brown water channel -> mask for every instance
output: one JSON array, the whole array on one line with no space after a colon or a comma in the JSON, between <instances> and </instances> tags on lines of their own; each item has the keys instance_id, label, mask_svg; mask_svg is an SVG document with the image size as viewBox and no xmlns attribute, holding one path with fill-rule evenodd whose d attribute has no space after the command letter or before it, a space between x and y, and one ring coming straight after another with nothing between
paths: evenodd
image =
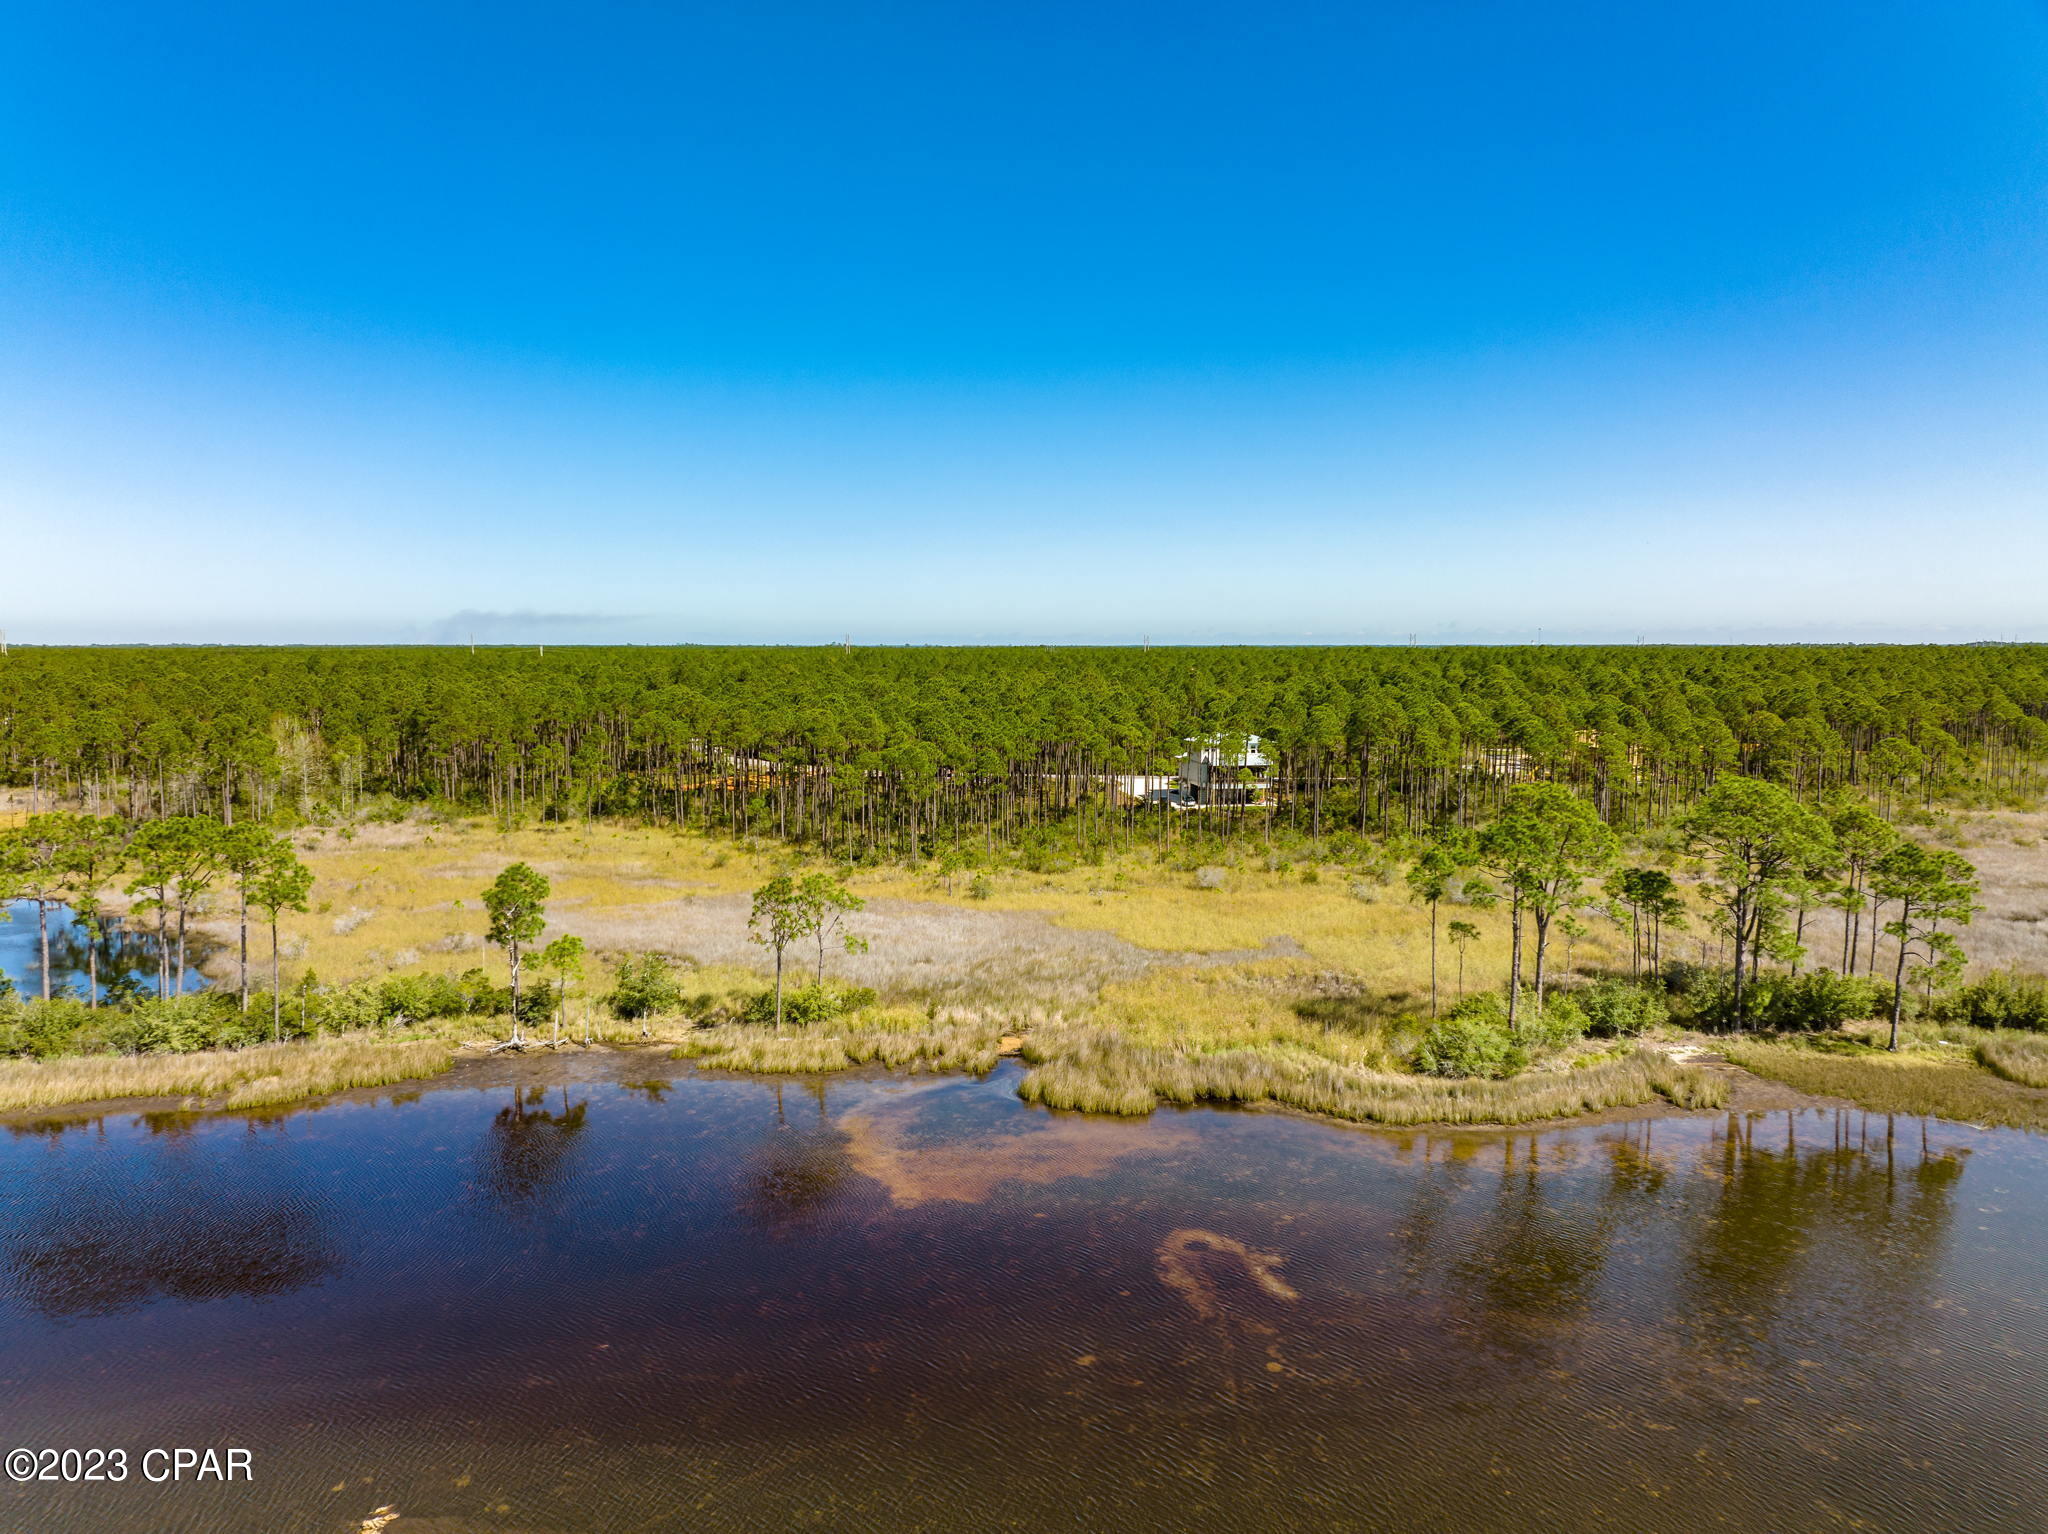
<instances>
[{"instance_id":1,"label":"brown water channel","mask_svg":"<svg viewBox=\"0 0 2048 1534\"><path fill-rule=\"evenodd\" d=\"M1513 1135L1361 1132L1272 1114L1195 1110L1130 1123L1051 1115L1017 1101L1012 1077L768 1082L694 1075L665 1061L594 1057L265 1118L91 1118L0 1133L0 1448L247 1448L251 1483L0 1483L0 1528L37 1531L342 1531L390 1503L407 1531L868 1530L2039 1530L2048 1501L2048 1140L1832 1111L1687 1117Z\"/></svg>"}]
</instances>

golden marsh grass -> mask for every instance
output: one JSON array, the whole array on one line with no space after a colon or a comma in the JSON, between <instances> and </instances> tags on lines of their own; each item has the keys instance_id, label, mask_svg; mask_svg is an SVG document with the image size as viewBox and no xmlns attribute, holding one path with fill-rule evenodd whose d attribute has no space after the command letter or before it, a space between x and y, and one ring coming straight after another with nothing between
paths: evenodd
<instances>
[{"instance_id":1,"label":"golden marsh grass","mask_svg":"<svg viewBox=\"0 0 2048 1534\"><path fill-rule=\"evenodd\" d=\"M1985 1067L2006 1080L2033 1088L2048 1088L2048 1038L1997 1034L1986 1038L1976 1046L1976 1057Z\"/></svg>"},{"instance_id":2,"label":"golden marsh grass","mask_svg":"<svg viewBox=\"0 0 2048 1534\"><path fill-rule=\"evenodd\" d=\"M1292 952L1380 992L1427 1004L1430 915L1402 890L1326 866L1307 884L1300 870L1275 871L1240 859L1217 888L1201 888L1191 873L1141 851L1055 873L993 872L989 899L969 898L969 876L956 876L950 893L928 871L896 867L855 871L849 886L879 907L869 919L881 938L867 960L830 959L827 973L885 989L958 991L962 1000L1032 999L1067 1006L1091 1000L1105 983L1128 978L1157 962L1262 951ZM287 915L281 927L288 977L310 967L330 981L415 972L503 969L502 957L482 946L481 890L509 862L527 861L553 881L550 933L575 931L601 953L659 949L760 971L767 957L746 944L744 894L794 860L772 844L748 848L695 833L601 822L501 830L485 820L414 820L297 837L316 878L312 912ZM1446 906L1442 918L1472 921L1482 932L1466 953L1464 982L1468 991L1504 984L1509 945L1505 915ZM1622 952L1613 931L1600 924L1575 947L1578 964L1612 963ZM1438 962L1443 995L1453 993L1457 955L1442 941ZM267 967L267 932L251 938L258 972ZM231 933L219 901L208 930L223 939ZM970 997L953 972L973 971ZM600 959L591 982L602 986L609 971ZM1566 968L1560 941L1552 968Z\"/></svg>"},{"instance_id":3,"label":"golden marsh grass","mask_svg":"<svg viewBox=\"0 0 2048 1534\"><path fill-rule=\"evenodd\" d=\"M433 1075L449 1068L450 1049L434 1041L395 1041L354 1036L314 1042L255 1046L245 1049L137 1056L81 1056L42 1061L15 1060L0 1062L0 1111L131 1097L178 1097L221 1108L270 1106L351 1088L373 1086Z\"/></svg>"},{"instance_id":4,"label":"golden marsh grass","mask_svg":"<svg viewBox=\"0 0 2048 1534\"><path fill-rule=\"evenodd\" d=\"M1247 1049L1198 1056L1181 1050L1134 1047L1108 1033L1095 1033L1057 1044L1019 1085L1020 1095L1050 1107L1129 1115L1147 1115L1162 1103L1226 1102L1250 1105L1272 1103L1346 1120L1392 1124L1518 1124L1558 1119L1665 1099L1685 1108L1725 1106L1730 1091L1725 1078L1700 1068L1680 1065L1650 1051L1573 1070L1531 1073L1504 1081L1434 1079Z\"/></svg>"},{"instance_id":5,"label":"golden marsh grass","mask_svg":"<svg viewBox=\"0 0 2048 1534\"><path fill-rule=\"evenodd\" d=\"M676 1058L692 1058L705 1068L769 1072L830 1072L870 1062L909 1070L960 1071L983 1075L994 1068L998 1058L1002 1029L992 1022L960 1015L932 1019L900 1009L876 1009L814 1028L779 1032L770 1027L733 1026L701 1030L685 1037L672 1053Z\"/></svg>"},{"instance_id":6,"label":"golden marsh grass","mask_svg":"<svg viewBox=\"0 0 2048 1534\"><path fill-rule=\"evenodd\" d=\"M1887 1053L1836 1053L1801 1044L1750 1040L1733 1042L1724 1047L1725 1057L1746 1069L1809 1093L1847 1099L1871 1111L1935 1116L1982 1125L2048 1130L2048 1092L1998 1076L1954 1055L1915 1052Z\"/></svg>"}]
</instances>

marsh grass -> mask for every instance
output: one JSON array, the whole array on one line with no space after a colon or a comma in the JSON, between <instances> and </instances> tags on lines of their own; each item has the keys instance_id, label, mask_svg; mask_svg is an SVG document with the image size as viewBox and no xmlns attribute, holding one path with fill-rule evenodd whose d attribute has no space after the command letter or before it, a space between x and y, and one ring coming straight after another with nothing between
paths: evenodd
<instances>
[{"instance_id":1,"label":"marsh grass","mask_svg":"<svg viewBox=\"0 0 2048 1534\"><path fill-rule=\"evenodd\" d=\"M429 1040L400 1041L356 1036L321 1041L171 1055L69 1057L40 1062L21 1060L0 1062L0 1111L127 1097L175 1097L201 1101L208 1107L239 1108L280 1104L350 1088L372 1086L433 1075L447 1069L452 1058L445 1044Z\"/></svg>"},{"instance_id":2,"label":"marsh grass","mask_svg":"<svg viewBox=\"0 0 2048 1534\"><path fill-rule=\"evenodd\" d=\"M1429 971L1429 914L1396 887L1331 864L1313 884L1283 860L1226 857L1224 888L1199 889L1185 861L1137 848L1102 861L1046 873L989 870L989 899L971 899L967 878L945 885L925 868L865 867L846 876L870 905L855 924L873 940L867 956L830 955L828 976L943 1009L1047 1008L1078 1015L1109 988L1158 970L1233 965L1260 952L1290 954L1309 969L1346 974L1363 992L1426 1007ZM486 820L416 818L296 836L317 879L310 913L288 915L281 926L288 981L309 967L329 984L410 972L459 972L476 965L502 979L503 956L482 947L481 891L508 862L526 861L552 879L549 935L576 933L593 951L586 994L602 994L623 954L656 950L760 977L768 956L746 940L746 892L794 861L790 850L622 823L534 826L507 832ZM1504 915L1457 908L1483 932L1466 954L1465 985L1475 991L1503 981L1509 946ZM1582 968L1616 960L1614 932L1601 922L1574 955ZM216 941L233 938L222 908L205 925ZM210 972L228 974L230 947L214 954ZM1444 1001L1453 1000L1449 953L1443 951ZM253 941L259 971L267 958L268 934Z\"/></svg>"},{"instance_id":3,"label":"marsh grass","mask_svg":"<svg viewBox=\"0 0 2048 1534\"><path fill-rule=\"evenodd\" d=\"M2048 1088L2048 1038L2029 1035L1995 1034L1985 1038L1976 1047L1975 1056L1982 1065L2007 1081L2034 1088Z\"/></svg>"},{"instance_id":4,"label":"marsh grass","mask_svg":"<svg viewBox=\"0 0 2048 1534\"><path fill-rule=\"evenodd\" d=\"M1934 1116L1983 1125L2048 1130L2048 1093L1981 1068L1964 1054L1936 1051L1905 1051L1895 1054L1869 1049L1816 1048L1805 1042L1732 1041L1722 1049L1727 1058L1745 1069L1809 1093L1848 1099L1871 1111Z\"/></svg>"},{"instance_id":5,"label":"marsh grass","mask_svg":"<svg viewBox=\"0 0 2048 1534\"><path fill-rule=\"evenodd\" d=\"M1305 996L1299 967L1278 961L1223 969L1159 971L1106 991L1103 1002L1084 1023L1042 1027L1027 1042L1024 1056L1037 1067L1020 1083L1020 1095L1048 1106L1129 1115L1149 1114L1160 1102L1274 1102L1343 1119L1390 1123L1524 1123L1649 1102L1660 1096L1686 1107L1720 1106L1728 1098L1725 1078L1647 1051L1574 1069L1562 1057L1546 1062L1554 1068L1503 1081L1444 1080L1413 1076L1402 1067L1425 1021L1382 999L1350 993Z\"/></svg>"},{"instance_id":6,"label":"marsh grass","mask_svg":"<svg viewBox=\"0 0 2048 1534\"><path fill-rule=\"evenodd\" d=\"M870 1062L908 1070L957 1071L984 1075L996 1065L1003 1030L997 1023L971 1014L953 1013L931 1018L900 1007L869 1010L808 1029L778 1032L770 1027L727 1026L703 1029L685 1037L671 1053L677 1058L693 1058L704 1068L772 1072L830 1072Z\"/></svg>"},{"instance_id":7,"label":"marsh grass","mask_svg":"<svg viewBox=\"0 0 2048 1534\"><path fill-rule=\"evenodd\" d=\"M771 1030L731 1028L708 1031L704 1037L686 1039L671 1052L674 1058L690 1058L707 1068L778 1073L830 1072L848 1068L855 1062L835 1035L808 1031L778 1034Z\"/></svg>"},{"instance_id":8,"label":"marsh grass","mask_svg":"<svg viewBox=\"0 0 2048 1534\"><path fill-rule=\"evenodd\" d=\"M558 916L597 910L626 914L686 896L735 894L761 882L771 861L705 838L622 824L545 825L504 832L486 821L413 818L395 824L362 827L354 837L312 830L294 836L317 879L309 913L287 913L281 925L282 948L331 982L404 970L457 972L499 956L480 952L484 921L480 893L506 864L524 860L551 878L550 912ZM223 903L204 927L217 940L232 934ZM267 965L268 933L252 934L252 959ZM592 984L608 984L609 964L593 965ZM216 953L212 969L225 974L226 950Z\"/></svg>"},{"instance_id":9,"label":"marsh grass","mask_svg":"<svg viewBox=\"0 0 2048 1534\"><path fill-rule=\"evenodd\" d=\"M1163 1102L1185 1104L1209 1101L1243 1104L1275 1103L1346 1120L1407 1125L1427 1123L1516 1124L1563 1118L1665 1098L1682 1107L1718 1107L1726 1104L1729 1089L1724 1077L1647 1052L1577 1070L1530 1074L1504 1081L1449 1081L1378 1070L1295 1054L1237 1049L1208 1054L1137 1045L1101 1030L1032 1050L1040 1063L1019 1085L1019 1095L1049 1107L1138 1116L1148 1114Z\"/></svg>"},{"instance_id":10,"label":"marsh grass","mask_svg":"<svg viewBox=\"0 0 2048 1534\"><path fill-rule=\"evenodd\" d=\"M835 1071L870 1062L914 1070L987 1072L995 1067L1004 1031L1029 1027L1021 1053L1033 1067L1019 1083L1019 1095L1048 1107L1133 1116L1148 1114L1163 1103L1276 1103L1347 1120L1389 1123L1528 1123L1665 1099L1685 1108L1724 1106L1729 1092L1725 1077L1648 1052L1602 1055L1576 1069L1566 1055L1549 1058L1548 1068L1507 1081L1450 1081L1414 1076L1401 1067L1421 1021L1380 999L1350 994L1303 995L1311 977L1289 960L1208 969L1170 968L1107 987L1101 1002L1081 1018L1040 1015L1029 1020L962 1010L923 1013L884 1006L800 1031L731 1025L705 1028L684 1037L672 1053L711 1069L801 1073Z\"/></svg>"},{"instance_id":11,"label":"marsh grass","mask_svg":"<svg viewBox=\"0 0 2048 1534\"><path fill-rule=\"evenodd\" d=\"M1231 1052L1250 1052L1383 1071L1397 1070L1417 1027L1396 1009L1377 1007L1358 995L1316 995L1317 977L1295 962L1280 960L1210 969L1177 968L1156 970L1134 980L1107 986L1087 1025L1132 1047L1203 1055Z\"/></svg>"},{"instance_id":12,"label":"marsh grass","mask_svg":"<svg viewBox=\"0 0 2048 1534\"><path fill-rule=\"evenodd\" d=\"M1063 929L1104 932L1147 951L1211 955L1260 950L1276 940L1294 944L1320 968L1342 970L1375 991L1427 995L1429 971L1429 915L1403 892L1335 877L1304 883L1296 871L1245 864L1227 869L1224 888L1197 888L1188 870L1144 854L1128 854L1091 867L1053 875L998 874L983 909L1039 914ZM1467 955L1466 985L1474 990L1505 983L1509 947L1506 915L1448 906L1442 916L1475 922L1483 934ZM1604 923L1576 947L1575 963L1592 966L1626 962L1626 944ZM946 897L908 878L862 880L862 891L964 905L965 895ZM1451 999L1451 951L1440 946L1439 959L1444 998ZM1552 961L1562 969L1562 944Z\"/></svg>"}]
</instances>

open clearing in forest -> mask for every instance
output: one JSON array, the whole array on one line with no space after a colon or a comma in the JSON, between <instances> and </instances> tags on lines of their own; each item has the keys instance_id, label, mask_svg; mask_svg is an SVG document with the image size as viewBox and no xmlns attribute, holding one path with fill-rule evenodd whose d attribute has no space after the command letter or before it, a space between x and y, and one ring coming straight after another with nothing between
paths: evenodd
<instances>
[{"instance_id":1,"label":"open clearing in forest","mask_svg":"<svg viewBox=\"0 0 2048 1534\"><path fill-rule=\"evenodd\" d=\"M2035 970L2048 970L2048 812L2004 813L1960 817L1957 847L1979 870L1982 910L1961 937L1973 970L2015 966Z\"/></svg>"},{"instance_id":2,"label":"open clearing in forest","mask_svg":"<svg viewBox=\"0 0 2048 1534\"><path fill-rule=\"evenodd\" d=\"M1254 959L1386 995L1427 997L1430 917L1400 885L1335 867L1268 869L1261 849L1247 849L1235 862L1185 869L1142 852L1055 873L990 872L987 898L971 898L968 873L943 880L898 866L856 871L847 881L871 906L847 922L871 943L866 956L827 953L830 977L941 1000L1073 1007L1160 964L1210 966ZM581 935L604 960L647 950L765 973L773 961L747 938L748 891L794 862L771 844L752 849L697 834L603 823L534 827L506 833L480 821L436 822L417 817L397 823L298 834L296 841L317 876L309 914L287 914L280 931L289 974L310 967L327 983L395 973L503 967L502 956L484 949L481 891L507 863L527 861L552 880L549 932ZM1504 984L1509 948L1505 915L1446 905L1442 920L1468 919L1482 930L1464 960L1467 989ZM1579 964L1625 962L1625 942L1604 922L1572 954ZM232 973L234 928L219 900L205 931L228 944L212 961L216 976ZM1438 954L1444 993L1453 991L1458 959L1447 939ZM267 963L268 933L252 933L252 963ZM1553 953L1561 971L1567 945L1559 939Z\"/></svg>"},{"instance_id":3,"label":"open clearing in forest","mask_svg":"<svg viewBox=\"0 0 2048 1534\"><path fill-rule=\"evenodd\" d=\"M1073 1008L1164 963L1276 960L1318 985L1414 999L1428 995L1429 917L1395 876L1329 864L1271 868L1258 846L1198 871L1145 850L1053 873L989 871L986 898L970 898L971 873L950 880L895 865L857 871L847 882L871 904L848 924L871 941L867 956L827 952L828 977L943 1002ZM482 820L437 822L419 814L405 821L299 833L296 839L317 876L312 913L287 915L281 929L288 973L311 966L327 983L406 972L502 969L502 957L484 948L480 892L507 863L526 860L552 879L549 934L576 933L599 954L594 984L622 954L657 951L712 966L768 971L767 952L747 940L748 891L796 862L780 847L600 821L502 832ZM1975 970L2004 964L2048 969L2048 813L1961 816L1959 844L1983 874L1985 911L1963 936ZM1504 985L1509 947L1506 914L1446 905L1442 919L1473 922L1482 934L1465 953L1464 984L1468 990ZM1553 941L1554 970L1626 964L1626 934L1594 917L1586 939ZM228 943L211 960L216 977L231 973L233 931L218 900L207 933ZM1834 954L1839 917L1822 912L1807 931L1817 962ZM1457 952L1440 942L1440 983L1446 996L1456 990ZM1694 957L1698 932L1672 940L1673 954ZM267 933L252 934L252 957L267 959Z\"/></svg>"}]
</instances>

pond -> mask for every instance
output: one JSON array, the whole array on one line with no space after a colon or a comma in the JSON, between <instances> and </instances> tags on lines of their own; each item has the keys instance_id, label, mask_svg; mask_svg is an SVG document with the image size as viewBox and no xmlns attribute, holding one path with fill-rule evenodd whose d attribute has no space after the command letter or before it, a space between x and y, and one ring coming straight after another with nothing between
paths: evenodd
<instances>
[{"instance_id":1,"label":"pond","mask_svg":"<svg viewBox=\"0 0 2048 1534\"><path fill-rule=\"evenodd\" d=\"M125 984L141 994L156 994L158 939L148 922L109 918L100 944L98 969L102 998ZM36 904L30 900L0 902L6 921L0 921L0 971L22 996L41 995L41 945ZM48 920L53 994L60 987L83 999L88 991L88 934L67 905L52 905ZM193 961L203 957L210 945L205 939L189 939L185 991L202 990L209 983Z\"/></svg>"},{"instance_id":2,"label":"pond","mask_svg":"<svg viewBox=\"0 0 2048 1534\"><path fill-rule=\"evenodd\" d=\"M1197 1109L1120 1122L1050 1114L1016 1100L1014 1066L987 1079L868 1077L777 1081L700 1075L654 1054L471 1066L441 1084L262 1117L115 1114L15 1125L0 1138L0 1383L9 1447L248 1450L249 1483L0 1484L0 1526L50 1531L351 1531L377 1506L397 1505L406 1529L576 1534L663 1530L1364 1530L2037 1529L2047 1489L2048 1141L1852 1111L1681 1116L1517 1134L1360 1131L1277 1114Z\"/></svg>"}]
</instances>

